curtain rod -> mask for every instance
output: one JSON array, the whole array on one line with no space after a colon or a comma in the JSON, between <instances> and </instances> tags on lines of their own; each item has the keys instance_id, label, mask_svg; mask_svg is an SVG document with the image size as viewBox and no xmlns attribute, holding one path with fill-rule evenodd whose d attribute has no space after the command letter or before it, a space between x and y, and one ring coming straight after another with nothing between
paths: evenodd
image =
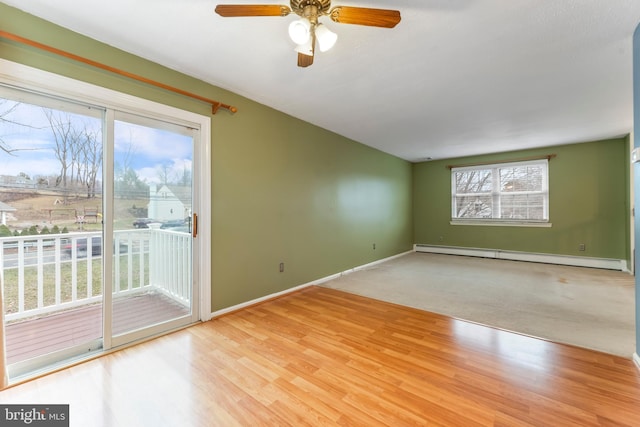
<instances>
[{"instance_id":1,"label":"curtain rod","mask_svg":"<svg viewBox=\"0 0 640 427\"><path fill-rule=\"evenodd\" d=\"M58 49L11 33L0 30L0 37L24 44L61 56L104 70L141 82L157 87L210 104L212 108L212 114L215 114L221 108L226 109L232 113L237 112L237 108L193 93L188 92L178 88L168 85L113 67Z\"/></svg>"},{"instance_id":2,"label":"curtain rod","mask_svg":"<svg viewBox=\"0 0 640 427\"><path fill-rule=\"evenodd\" d=\"M555 153L546 155L512 159L507 160L483 162L466 164L451 165L447 165L446 168L451 169L456 168L487 165L505 163L520 162L536 160L541 160L546 159L549 161L557 156Z\"/></svg>"}]
</instances>

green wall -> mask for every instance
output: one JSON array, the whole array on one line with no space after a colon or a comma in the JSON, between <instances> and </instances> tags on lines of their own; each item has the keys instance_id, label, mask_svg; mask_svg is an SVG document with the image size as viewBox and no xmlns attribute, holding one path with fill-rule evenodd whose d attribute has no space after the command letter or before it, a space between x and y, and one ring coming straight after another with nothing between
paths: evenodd
<instances>
[{"instance_id":1,"label":"green wall","mask_svg":"<svg viewBox=\"0 0 640 427\"><path fill-rule=\"evenodd\" d=\"M214 226L213 269L215 273L213 300L233 303L275 292L385 257L412 249L411 187L411 167L408 163L261 106L245 105L225 130L229 133L228 143L217 143L214 149L213 214ZM285 273L278 273L279 262L285 262Z\"/></svg>"},{"instance_id":2,"label":"green wall","mask_svg":"<svg viewBox=\"0 0 640 427\"><path fill-rule=\"evenodd\" d=\"M528 252L630 260L629 238L630 234L629 179L630 174L629 137L538 149L419 163L413 165L414 195L414 241L418 244L440 245L522 251ZM544 228L456 225L450 225L451 211L451 174L447 165L458 165L509 160L549 154L557 154L549 163L549 214L552 227ZM586 245L586 251L578 251L581 242Z\"/></svg>"},{"instance_id":3,"label":"green wall","mask_svg":"<svg viewBox=\"0 0 640 427\"><path fill-rule=\"evenodd\" d=\"M212 223L209 230L212 237L212 307L214 311L287 289L351 268L412 249L411 164L294 118L240 96L69 31L0 3L0 29L136 74L238 107L239 111L234 115L222 110L212 117ZM119 91L205 115L212 115L208 105L18 44L0 38L0 57ZM285 272L279 273L279 262L285 262Z\"/></svg>"}]
</instances>

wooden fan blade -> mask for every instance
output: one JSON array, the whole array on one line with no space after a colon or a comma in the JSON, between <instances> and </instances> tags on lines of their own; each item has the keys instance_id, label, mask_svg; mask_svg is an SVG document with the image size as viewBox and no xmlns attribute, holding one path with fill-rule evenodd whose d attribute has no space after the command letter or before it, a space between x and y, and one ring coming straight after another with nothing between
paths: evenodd
<instances>
[{"instance_id":1,"label":"wooden fan blade","mask_svg":"<svg viewBox=\"0 0 640 427\"><path fill-rule=\"evenodd\" d=\"M341 6L332 9L329 14L331 19L335 22L340 23L353 24L389 28L395 27L401 20L400 12L396 10L366 8Z\"/></svg>"},{"instance_id":2,"label":"wooden fan blade","mask_svg":"<svg viewBox=\"0 0 640 427\"><path fill-rule=\"evenodd\" d=\"M298 60L297 65L300 67L307 67L313 64L313 62L314 56L307 55L300 53L298 53Z\"/></svg>"},{"instance_id":3,"label":"wooden fan blade","mask_svg":"<svg viewBox=\"0 0 640 427\"><path fill-rule=\"evenodd\" d=\"M287 6L281 5L216 5L215 12L224 17L237 17L260 16L287 16L292 10Z\"/></svg>"}]
</instances>

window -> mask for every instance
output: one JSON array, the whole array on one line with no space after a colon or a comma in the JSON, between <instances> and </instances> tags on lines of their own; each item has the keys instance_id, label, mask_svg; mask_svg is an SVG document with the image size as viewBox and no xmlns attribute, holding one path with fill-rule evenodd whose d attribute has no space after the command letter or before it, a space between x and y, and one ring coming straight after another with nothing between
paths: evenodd
<instances>
[{"instance_id":1,"label":"window","mask_svg":"<svg viewBox=\"0 0 640 427\"><path fill-rule=\"evenodd\" d=\"M547 223L549 219L548 214L548 159L532 161L452 168L452 222L488 223L513 223L517 224L530 223Z\"/></svg>"}]
</instances>

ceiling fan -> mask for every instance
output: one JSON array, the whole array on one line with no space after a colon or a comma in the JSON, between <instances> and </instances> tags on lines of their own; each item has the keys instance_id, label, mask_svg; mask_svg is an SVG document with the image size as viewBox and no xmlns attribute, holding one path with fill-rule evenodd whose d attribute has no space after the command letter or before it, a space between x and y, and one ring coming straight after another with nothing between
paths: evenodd
<instances>
[{"instance_id":1,"label":"ceiling fan","mask_svg":"<svg viewBox=\"0 0 640 427\"><path fill-rule=\"evenodd\" d=\"M320 16L329 16L333 22L388 28L394 28L401 20L400 11L394 10L341 6L331 7L331 0L290 0L290 7L285 5L236 5L228 4L216 6L215 12L224 17L273 16L286 16L293 12L302 18L292 22L289 27L289 35L298 46L294 49L298 52L298 67L308 67L313 63L316 41L321 52L331 48L337 39L337 35L317 21Z\"/></svg>"}]
</instances>

